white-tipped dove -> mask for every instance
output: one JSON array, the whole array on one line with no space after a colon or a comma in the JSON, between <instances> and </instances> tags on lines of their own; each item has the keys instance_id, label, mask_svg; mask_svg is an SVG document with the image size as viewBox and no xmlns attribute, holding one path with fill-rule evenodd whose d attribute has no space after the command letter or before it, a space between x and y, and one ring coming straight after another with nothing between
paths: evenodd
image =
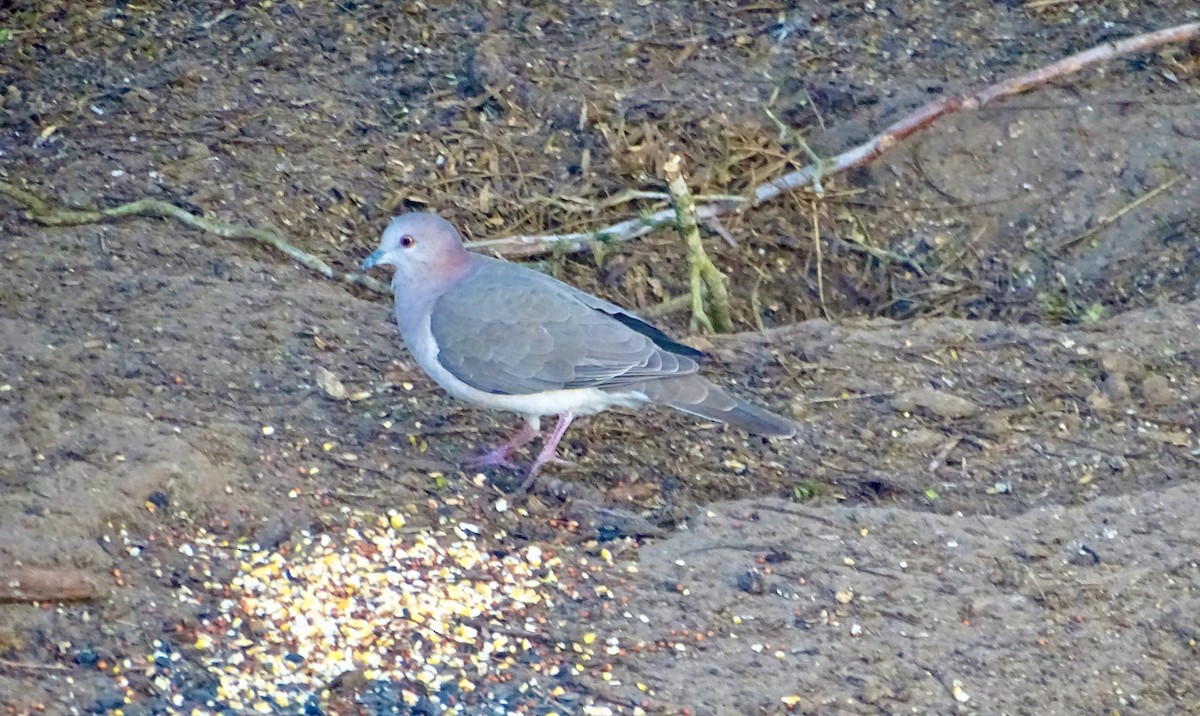
<instances>
[{"instance_id":1,"label":"white-tipped dove","mask_svg":"<svg viewBox=\"0 0 1200 716\"><path fill-rule=\"evenodd\" d=\"M530 268L467 251L456 228L433 214L408 213L393 219L383 235L380 247L363 262L364 270L380 264L394 266L395 315L400 332L416 363L451 396L482 407L519 413L525 424L506 443L480 456L471 464L513 466L508 456L539 434L541 415L558 415L558 422L532 464L522 489L528 489L544 464L565 462L556 456L556 447L573 419L615 406L635 408L654 402L767 437L793 437L799 428L795 422L735 398L697 373L702 352L676 342L632 313Z\"/></svg>"}]
</instances>

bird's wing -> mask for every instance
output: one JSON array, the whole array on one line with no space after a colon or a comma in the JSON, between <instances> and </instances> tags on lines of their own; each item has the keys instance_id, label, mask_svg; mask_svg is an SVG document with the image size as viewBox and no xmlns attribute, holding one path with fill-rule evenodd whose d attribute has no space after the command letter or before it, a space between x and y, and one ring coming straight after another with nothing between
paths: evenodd
<instances>
[{"instance_id":1,"label":"bird's wing","mask_svg":"<svg viewBox=\"0 0 1200 716\"><path fill-rule=\"evenodd\" d=\"M656 335L669 345L678 345L649 325L650 336L616 317L606 304L541 273L513 264L481 257L467 278L436 300L431 312L431 329L441 364L464 383L487 392L515 395L570 388L613 387L654 378L695 373L699 366L690 354L671 352L655 342ZM619 313L641 323L637 318L612 305Z\"/></svg>"},{"instance_id":2,"label":"bird's wing","mask_svg":"<svg viewBox=\"0 0 1200 716\"><path fill-rule=\"evenodd\" d=\"M620 307L579 290L569 285L558 282L560 286L569 290L576 298L589 307L606 314L631 329L647 337L657 346L671 353L684 356L698 361L706 357L706 354L699 350L676 341L656 327L647 322L639 316Z\"/></svg>"}]
</instances>

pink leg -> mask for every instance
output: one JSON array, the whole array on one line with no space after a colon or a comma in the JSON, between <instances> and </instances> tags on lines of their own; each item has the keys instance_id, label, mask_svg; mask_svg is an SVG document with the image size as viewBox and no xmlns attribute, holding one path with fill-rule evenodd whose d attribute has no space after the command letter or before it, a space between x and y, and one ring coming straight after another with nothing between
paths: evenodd
<instances>
[{"instance_id":1,"label":"pink leg","mask_svg":"<svg viewBox=\"0 0 1200 716\"><path fill-rule=\"evenodd\" d=\"M545 441L527 477L518 490L519 493L527 492L533 484L542 466L549 463L556 464L571 464L570 462L557 457L556 451L558 445L575 416L569 411L559 415L557 423L552 433Z\"/></svg>"},{"instance_id":2,"label":"pink leg","mask_svg":"<svg viewBox=\"0 0 1200 716\"><path fill-rule=\"evenodd\" d=\"M523 421L522 426L510 439L503 444L471 460L467 465L475 467L499 466L514 469L518 466L508 459L512 452L530 442L538 434L527 421Z\"/></svg>"}]
</instances>

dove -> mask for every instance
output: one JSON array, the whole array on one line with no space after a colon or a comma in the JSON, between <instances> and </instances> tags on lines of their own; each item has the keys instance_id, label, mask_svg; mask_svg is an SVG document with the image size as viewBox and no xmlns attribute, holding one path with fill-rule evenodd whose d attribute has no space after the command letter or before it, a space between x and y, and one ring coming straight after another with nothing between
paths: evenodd
<instances>
[{"instance_id":1,"label":"dove","mask_svg":"<svg viewBox=\"0 0 1200 716\"><path fill-rule=\"evenodd\" d=\"M396 324L415 363L450 396L478 407L515 413L524 418L520 429L503 444L477 457L470 465L518 468L509 457L540 434L542 416L557 415L557 424L546 437L520 489L526 491L546 464L571 464L557 456L558 445L574 419L617 407L633 409L656 403L765 437L791 438L799 432L797 423L734 397L697 373L704 353L676 341L635 314L533 269L466 250L457 228L435 214L414 212L395 217L384 231L380 246L362 264L363 272L377 266L392 266Z\"/></svg>"}]
</instances>

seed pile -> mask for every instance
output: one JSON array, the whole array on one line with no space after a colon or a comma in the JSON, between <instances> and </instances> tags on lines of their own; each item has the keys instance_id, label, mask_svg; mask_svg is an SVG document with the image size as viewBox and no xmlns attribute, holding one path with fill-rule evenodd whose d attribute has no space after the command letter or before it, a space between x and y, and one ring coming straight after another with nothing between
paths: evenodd
<instances>
[{"instance_id":1,"label":"seed pile","mask_svg":"<svg viewBox=\"0 0 1200 716\"><path fill-rule=\"evenodd\" d=\"M478 527L464 522L446 531L405 533L403 516L394 513L368 524L345 530L337 537L304 535L299 544L274 550L220 543L206 535L186 548L216 561L224 550L242 563L230 584L208 583L205 588L223 594L218 615L203 622L194 646L207 656L207 667L219 681L216 700L236 712L279 713L311 708L335 679L347 672L358 672L367 683L388 682L397 686L403 705L446 713L459 713L472 694L513 680L509 670L539 641L539 622L530 607L548 606L559 587L555 569L561 562L534 545L509 554L490 550Z\"/></svg>"}]
</instances>

